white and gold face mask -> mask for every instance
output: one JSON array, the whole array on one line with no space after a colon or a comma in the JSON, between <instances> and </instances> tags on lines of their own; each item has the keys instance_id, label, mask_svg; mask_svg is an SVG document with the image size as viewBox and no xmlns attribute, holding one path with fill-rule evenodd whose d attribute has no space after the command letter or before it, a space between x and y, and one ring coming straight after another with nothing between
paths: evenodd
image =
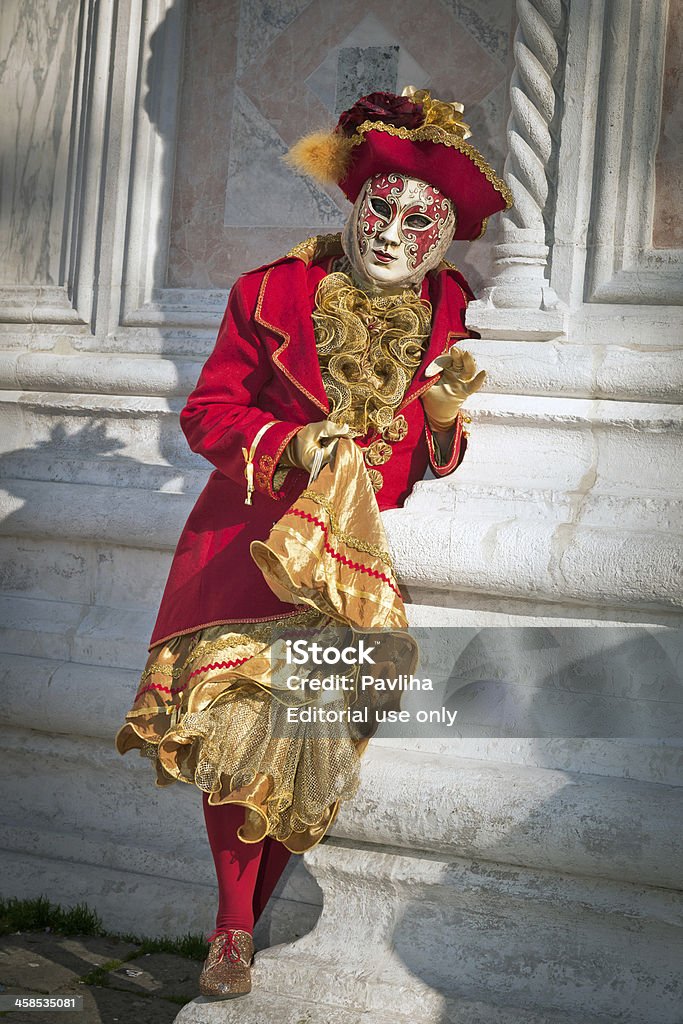
<instances>
[{"instance_id":1,"label":"white and gold face mask","mask_svg":"<svg viewBox=\"0 0 683 1024\"><path fill-rule=\"evenodd\" d=\"M396 173L380 173L367 180L356 201L342 236L343 247L357 277L371 291L398 292L419 284L427 273L440 262L451 243L456 225L456 217L453 202L435 187L421 180Z\"/></svg>"}]
</instances>

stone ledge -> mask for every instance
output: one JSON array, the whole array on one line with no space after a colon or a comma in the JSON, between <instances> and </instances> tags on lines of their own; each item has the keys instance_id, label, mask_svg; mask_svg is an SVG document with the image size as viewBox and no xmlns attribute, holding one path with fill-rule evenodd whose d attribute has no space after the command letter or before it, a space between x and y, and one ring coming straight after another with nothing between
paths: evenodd
<instances>
[{"instance_id":1,"label":"stone ledge","mask_svg":"<svg viewBox=\"0 0 683 1024\"><path fill-rule=\"evenodd\" d=\"M492 419L503 422L550 424L557 426L577 426L609 428L623 426L664 430L672 429L683 430L683 404L659 401L627 401L556 395L532 395L480 392L468 402L468 410L480 421ZM185 403L183 393L131 392L112 393L98 390L84 391L48 388L44 389L26 389L8 388L0 391L0 401L7 410L16 404L28 412L34 406L43 414L52 410L61 416L70 411L110 416L148 414L176 416ZM143 360L142 369L147 370Z\"/></svg>"},{"instance_id":2,"label":"stone ledge","mask_svg":"<svg viewBox=\"0 0 683 1024\"><path fill-rule=\"evenodd\" d=\"M679 581L681 534L646 532L590 527L577 522L542 522L517 519L471 518L477 511L464 502L461 512L459 502L455 513L412 512L409 507L384 513L384 522L399 579L407 585L446 591L457 590L569 604L603 604L613 607L674 610L683 604ZM434 552L434 557L425 558L425 552Z\"/></svg>"},{"instance_id":3,"label":"stone ledge","mask_svg":"<svg viewBox=\"0 0 683 1024\"><path fill-rule=\"evenodd\" d=\"M181 530L195 502L195 496L167 491L151 491L141 488L122 488L99 485L62 483L50 481L19 480L5 481L0 489L0 534L12 536L58 537L84 543L92 541L102 546L108 543L128 547L162 551L174 551ZM150 530L149 523L155 523L154 530Z\"/></svg>"},{"instance_id":4,"label":"stone ledge","mask_svg":"<svg viewBox=\"0 0 683 1024\"><path fill-rule=\"evenodd\" d=\"M0 650L7 655L18 655L60 662L80 663L97 672L97 666L127 670L140 674L147 658L148 643L154 623L154 610L127 609L26 597L0 595Z\"/></svg>"},{"instance_id":5,"label":"stone ledge","mask_svg":"<svg viewBox=\"0 0 683 1024\"><path fill-rule=\"evenodd\" d=\"M610 340L607 320L599 344L557 339L553 341L515 340L513 331L504 340L466 339L461 342L488 371L487 393L533 396L649 402L677 402L683 384L680 355L680 337L648 344L649 335L640 338L637 344L625 345ZM88 394L184 397L194 387L207 353L205 339L198 338L196 355L121 353L102 351L45 352L0 348L0 389Z\"/></svg>"},{"instance_id":6,"label":"stone ledge","mask_svg":"<svg viewBox=\"0 0 683 1024\"><path fill-rule=\"evenodd\" d=\"M203 361L178 358L170 359L131 354L121 355L97 353L43 353L0 350L0 389L83 395L97 394L170 397L186 396L196 383Z\"/></svg>"},{"instance_id":7,"label":"stone ledge","mask_svg":"<svg viewBox=\"0 0 683 1024\"><path fill-rule=\"evenodd\" d=\"M29 728L41 734L62 734L80 738L106 738L113 748L114 737L135 695L141 671L136 671L18 655L4 654L0 674L2 681L3 703L0 718L4 725L20 729Z\"/></svg>"},{"instance_id":8,"label":"stone ledge","mask_svg":"<svg viewBox=\"0 0 683 1024\"><path fill-rule=\"evenodd\" d=\"M551 502L582 502L590 495L665 500L683 496L680 467L680 435L683 424L683 407L664 403L617 402L490 394L478 395L469 408L472 421L469 454L459 471L434 489L445 497L454 489L483 488L501 492L513 490L522 495L551 495ZM2 462L3 478L77 481L96 485L108 469L115 484L149 490L159 487L174 490L193 488L211 471L211 464L189 450L177 421L183 399L136 396L81 395L37 392L1 392L0 413L5 442Z\"/></svg>"},{"instance_id":9,"label":"stone ledge","mask_svg":"<svg viewBox=\"0 0 683 1024\"><path fill-rule=\"evenodd\" d=\"M428 753L374 745L364 759L358 798L343 806L332 833L337 837L358 843L425 851L439 856L460 857L673 888L683 888L679 851L683 843L683 824L678 813L681 789L671 786ZM105 737L112 748L93 750L88 759L86 747L79 747L72 756L125 769L113 747L113 738L130 703L132 673L10 656L5 659L3 724L48 735L58 733L74 736L75 723L83 736ZM49 744L44 735L35 737L36 751ZM32 693L26 693L25 679L33 679ZM86 705L81 697L88 692Z\"/></svg>"},{"instance_id":10,"label":"stone ledge","mask_svg":"<svg viewBox=\"0 0 683 1024\"><path fill-rule=\"evenodd\" d=\"M456 511L412 511L410 506L383 515L399 578L404 584L437 589L468 591L565 603L603 603L615 607L673 610L682 605L679 581L680 535L673 533L588 526L578 522L542 522L515 517L494 519L480 516L476 502L467 503L463 494L462 512L459 499ZM0 493L1 535L17 537L54 538L168 552L174 549L182 527L195 501L192 495L116 487L23 480L16 482L6 481ZM425 551L439 554L425 559Z\"/></svg>"},{"instance_id":11,"label":"stone ledge","mask_svg":"<svg viewBox=\"0 0 683 1024\"><path fill-rule=\"evenodd\" d=\"M552 770L374 747L367 754L358 797L343 807L332 832L336 837L359 843L378 844L549 870L671 888L683 888L682 866L677 852L683 844L683 824L678 813L682 790L678 787Z\"/></svg>"}]
</instances>

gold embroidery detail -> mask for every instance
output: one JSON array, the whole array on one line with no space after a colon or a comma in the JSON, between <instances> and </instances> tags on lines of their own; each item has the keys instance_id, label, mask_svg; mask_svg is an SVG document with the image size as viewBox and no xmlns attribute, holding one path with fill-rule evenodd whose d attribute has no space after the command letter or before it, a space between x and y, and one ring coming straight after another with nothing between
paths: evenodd
<instances>
[{"instance_id":1,"label":"gold embroidery detail","mask_svg":"<svg viewBox=\"0 0 683 1024\"><path fill-rule=\"evenodd\" d=\"M368 474L374 490L376 494L382 487L384 482L383 477L379 470L375 469L369 469Z\"/></svg>"},{"instance_id":2,"label":"gold embroidery detail","mask_svg":"<svg viewBox=\"0 0 683 1024\"><path fill-rule=\"evenodd\" d=\"M290 470L290 467L278 467L273 474L272 487L274 493L278 494L283 485Z\"/></svg>"},{"instance_id":3,"label":"gold embroidery detail","mask_svg":"<svg viewBox=\"0 0 683 1024\"><path fill-rule=\"evenodd\" d=\"M385 440L394 443L402 441L407 436L408 430L408 425L404 416L399 413L384 430L382 435Z\"/></svg>"},{"instance_id":4,"label":"gold embroidery detail","mask_svg":"<svg viewBox=\"0 0 683 1024\"><path fill-rule=\"evenodd\" d=\"M271 470L275 464L273 458L269 455L261 455L259 458L259 469L265 472L267 472Z\"/></svg>"},{"instance_id":5,"label":"gold embroidery detail","mask_svg":"<svg viewBox=\"0 0 683 1024\"><path fill-rule=\"evenodd\" d=\"M338 539L348 546L358 551L373 555L393 570L393 564L390 554L386 551L368 541L362 539L349 534L341 529L339 522L329 499L313 490L307 488L301 493L300 498L307 498L322 507L327 513L329 517L331 530ZM370 470L369 474L372 478L372 473L378 471Z\"/></svg>"},{"instance_id":6,"label":"gold embroidery detail","mask_svg":"<svg viewBox=\"0 0 683 1024\"><path fill-rule=\"evenodd\" d=\"M147 648L150 652L166 645L179 638L183 638L199 630L201 634L207 629L222 626L240 625L256 623L290 622L297 623L302 612L293 611L289 613L283 613L267 616L239 619L219 619L193 626L181 631L167 635L157 640Z\"/></svg>"},{"instance_id":7,"label":"gold embroidery detail","mask_svg":"<svg viewBox=\"0 0 683 1024\"><path fill-rule=\"evenodd\" d=\"M162 665L157 664L149 668L145 669L142 674L140 680L141 685L151 674L174 677L180 669L176 670L172 665L160 664Z\"/></svg>"},{"instance_id":8,"label":"gold embroidery detail","mask_svg":"<svg viewBox=\"0 0 683 1024\"><path fill-rule=\"evenodd\" d=\"M363 456L367 466L377 466L382 465L389 461L392 455L392 449L390 445L381 440L377 440L363 450Z\"/></svg>"},{"instance_id":9,"label":"gold embroidery detail","mask_svg":"<svg viewBox=\"0 0 683 1024\"><path fill-rule=\"evenodd\" d=\"M313 320L321 374L330 405L329 417L338 423L347 424L360 436L372 428L382 431L388 428L420 363L431 329L431 305L410 289L396 296L370 296L355 286L348 273L338 271L324 277L317 287Z\"/></svg>"},{"instance_id":10,"label":"gold embroidery detail","mask_svg":"<svg viewBox=\"0 0 683 1024\"><path fill-rule=\"evenodd\" d=\"M188 656L180 671L184 671L188 667L195 662L209 658L228 648L257 645L261 643L267 643L269 633L266 629L259 630L255 628L251 635L244 633L227 634L217 640L210 641L206 640L199 643L195 649Z\"/></svg>"},{"instance_id":11,"label":"gold embroidery detail","mask_svg":"<svg viewBox=\"0 0 683 1024\"><path fill-rule=\"evenodd\" d=\"M462 139L450 134L436 124L429 124L413 129L397 127L380 122L367 120L357 127L351 140L354 145L361 145L365 140L365 135L370 131L380 131L402 139L414 142L427 141L438 143L457 150L470 159L484 175L491 185L503 198L508 209L513 206L513 197L510 189L487 162L481 153Z\"/></svg>"},{"instance_id":12,"label":"gold embroidery detail","mask_svg":"<svg viewBox=\"0 0 683 1024\"><path fill-rule=\"evenodd\" d=\"M342 254L341 233L332 233L315 236L311 236L295 246L287 253L287 257L297 257L307 263L333 255Z\"/></svg>"}]
</instances>

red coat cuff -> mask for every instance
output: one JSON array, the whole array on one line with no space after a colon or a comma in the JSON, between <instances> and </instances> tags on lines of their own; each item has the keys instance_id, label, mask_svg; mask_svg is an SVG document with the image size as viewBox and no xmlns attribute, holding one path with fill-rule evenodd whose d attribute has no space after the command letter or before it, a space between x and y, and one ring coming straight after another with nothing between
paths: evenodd
<instances>
[{"instance_id":1,"label":"red coat cuff","mask_svg":"<svg viewBox=\"0 0 683 1024\"><path fill-rule=\"evenodd\" d=\"M253 473L253 489L265 494L274 499L280 499L286 496L282 487L276 489L274 485L274 475L286 446L294 435L303 427L294 423L274 420L263 428L261 433L256 435L249 450L244 449L245 465L245 476L247 480L247 491L250 492L250 477ZM249 470L249 461L253 467Z\"/></svg>"},{"instance_id":2,"label":"red coat cuff","mask_svg":"<svg viewBox=\"0 0 683 1024\"><path fill-rule=\"evenodd\" d=\"M456 421L450 451L442 455L439 449L433 432L425 418L425 431L429 455L430 465L434 473L440 477L450 474L460 465L464 457L467 446L467 434L463 427L463 412L459 411Z\"/></svg>"}]
</instances>

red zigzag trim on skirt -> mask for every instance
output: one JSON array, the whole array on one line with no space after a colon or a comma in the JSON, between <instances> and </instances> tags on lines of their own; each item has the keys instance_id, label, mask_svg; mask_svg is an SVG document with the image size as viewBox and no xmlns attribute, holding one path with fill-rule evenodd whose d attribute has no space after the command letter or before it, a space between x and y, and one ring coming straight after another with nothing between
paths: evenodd
<instances>
[{"instance_id":1,"label":"red zigzag trim on skirt","mask_svg":"<svg viewBox=\"0 0 683 1024\"><path fill-rule=\"evenodd\" d=\"M288 513L306 520L319 527L325 535L325 550L337 560L346 566L378 579L386 583L396 594L400 599L402 596L399 590L390 578L380 572L360 563L354 562L332 547L329 541L329 533L328 528L324 522L311 514L297 508L291 508Z\"/></svg>"},{"instance_id":2,"label":"red zigzag trim on skirt","mask_svg":"<svg viewBox=\"0 0 683 1024\"><path fill-rule=\"evenodd\" d=\"M202 667L195 670L190 674L190 678L207 671L219 668L231 668L243 664L249 660L249 656L244 658L227 661L216 662Z\"/></svg>"},{"instance_id":3,"label":"red zigzag trim on skirt","mask_svg":"<svg viewBox=\"0 0 683 1024\"><path fill-rule=\"evenodd\" d=\"M172 696L183 691L187 687L188 683L183 684L182 686L170 688L158 683L151 683L140 690L135 699L136 703L145 692L154 690L167 693ZM204 672L218 668L228 668L235 667L248 661L248 657L228 662L217 662L200 668L192 672L189 678L193 677Z\"/></svg>"},{"instance_id":4,"label":"red zigzag trim on skirt","mask_svg":"<svg viewBox=\"0 0 683 1024\"><path fill-rule=\"evenodd\" d=\"M182 686L174 688L170 688L158 683L150 683L141 690L140 690L135 699L136 703L144 693L154 690L167 693L173 695L183 691L187 687L187 683Z\"/></svg>"}]
</instances>

